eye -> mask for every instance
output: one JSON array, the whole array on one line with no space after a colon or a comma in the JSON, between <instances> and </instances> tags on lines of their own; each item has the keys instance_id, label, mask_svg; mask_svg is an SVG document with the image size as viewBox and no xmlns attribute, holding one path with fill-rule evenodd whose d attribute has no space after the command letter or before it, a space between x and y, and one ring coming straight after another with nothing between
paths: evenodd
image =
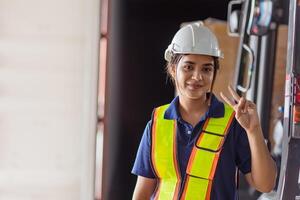
<instances>
[{"instance_id":1,"label":"eye","mask_svg":"<svg viewBox=\"0 0 300 200\"><path fill-rule=\"evenodd\" d=\"M203 66L203 71L207 73L213 72L214 71L214 67L212 66L205 66L204 68Z\"/></svg>"},{"instance_id":2,"label":"eye","mask_svg":"<svg viewBox=\"0 0 300 200\"><path fill-rule=\"evenodd\" d=\"M184 64L183 68L185 71L189 71L193 70L193 66L189 64L185 65Z\"/></svg>"}]
</instances>

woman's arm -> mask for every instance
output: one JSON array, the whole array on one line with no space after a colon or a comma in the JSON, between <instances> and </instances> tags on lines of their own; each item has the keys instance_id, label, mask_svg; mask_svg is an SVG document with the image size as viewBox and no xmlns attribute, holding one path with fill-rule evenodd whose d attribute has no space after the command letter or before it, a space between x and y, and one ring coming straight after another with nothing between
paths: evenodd
<instances>
[{"instance_id":1,"label":"woman's arm","mask_svg":"<svg viewBox=\"0 0 300 200\"><path fill-rule=\"evenodd\" d=\"M270 192L274 187L276 183L276 179L277 173L276 165L272 158L271 157L266 145L264 141L264 139L261 128L259 127L256 131L247 133L250 147L251 151L251 173L247 174L246 178L249 184L256 188L258 190L262 192Z\"/></svg>"},{"instance_id":2,"label":"woman's arm","mask_svg":"<svg viewBox=\"0 0 300 200\"><path fill-rule=\"evenodd\" d=\"M234 100L227 97L221 93L221 97L234 109L235 113L235 117L241 126L246 130L250 148L251 152L251 173L246 174L246 178L250 185L251 185L261 192L270 192L274 188L276 181L277 169L274 161L273 161L265 143L257 111L256 106L253 102L247 100L243 97L241 97L229 86L229 90Z\"/></svg>"},{"instance_id":3,"label":"woman's arm","mask_svg":"<svg viewBox=\"0 0 300 200\"><path fill-rule=\"evenodd\" d=\"M156 187L156 183L157 183L156 179L148 178L140 176L138 176L137 181L133 195L133 196L132 200L149 200L154 191Z\"/></svg>"}]
</instances>

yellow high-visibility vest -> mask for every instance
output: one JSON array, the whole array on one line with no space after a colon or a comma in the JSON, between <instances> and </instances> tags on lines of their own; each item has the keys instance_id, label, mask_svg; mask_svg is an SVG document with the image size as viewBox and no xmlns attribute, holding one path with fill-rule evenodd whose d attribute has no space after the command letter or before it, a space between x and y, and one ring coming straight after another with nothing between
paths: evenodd
<instances>
[{"instance_id":1,"label":"yellow high-visibility vest","mask_svg":"<svg viewBox=\"0 0 300 200\"><path fill-rule=\"evenodd\" d=\"M186 171L186 179L182 181L180 174L179 166L177 158L177 150L176 137L177 125L176 120L163 119L165 112L169 105L169 104L162 106L155 109L153 116L151 135L151 155L152 165L158 178L158 187L157 187L154 199L165 200L209 200L210 196L212 183L221 150L231 123L234 117L234 112L232 108L225 104L225 109L224 116L219 118L209 118L206 120L193 148L190 156ZM180 188L183 183L183 188L180 193Z\"/></svg>"}]
</instances>

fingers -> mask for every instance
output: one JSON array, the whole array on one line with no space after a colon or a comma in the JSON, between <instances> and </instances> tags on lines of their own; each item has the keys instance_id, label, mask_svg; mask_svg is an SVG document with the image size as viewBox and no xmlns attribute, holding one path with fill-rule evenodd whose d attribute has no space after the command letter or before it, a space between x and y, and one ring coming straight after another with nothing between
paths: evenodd
<instances>
[{"instance_id":1,"label":"fingers","mask_svg":"<svg viewBox=\"0 0 300 200\"><path fill-rule=\"evenodd\" d=\"M243 96L238 103L236 109L236 114L238 119L240 115L245 113L247 112L247 108L248 102Z\"/></svg>"},{"instance_id":2,"label":"fingers","mask_svg":"<svg viewBox=\"0 0 300 200\"><path fill-rule=\"evenodd\" d=\"M229 85L228 88L232 96L235 100L235 101L239 102L241 98L234 90L232 87L232 86Z\"/></svg>"},{"instance_id":3,"label":"fingers","mask_svg":"<svg viewBox=\"0 0 300 200\"><path fill-rule=\"evenodd\" d=\"M232 88L229 84L228 89L232 97L230 98L226 96L221 92L220 95L224 101L228 104L237 112L242 113L246 111L247 105L246 105L248 101L243 97L241 97L235 92L233 88Z\"/></svg>"},{"instance_id":4,"label":"fingers","mask_svg":"<svg viewBox=\"0 0 300 200\"><path fill-rule=\"evenodd\" d=\"M233 108L235 107L236 103L231 99L230 99L221 92L220 91L220 95L224 101L228 104Z\"/></svg>"},{"instance_id":5,"label":"fingers","mask_svg":"<svg viewBox=\"0 0 300 200\"><path fill-rule=\"evenodd\" d=\"M247 112L246 109L247 107L246 106L247 102L245 98L239 98L239 100L237 104L233 99L231 99L226 96L221 92L220 95L226 103L230 105L235 111L236 113L236 117L239 118L240 118L241 115Z\"/></svg>"}]
</instances>

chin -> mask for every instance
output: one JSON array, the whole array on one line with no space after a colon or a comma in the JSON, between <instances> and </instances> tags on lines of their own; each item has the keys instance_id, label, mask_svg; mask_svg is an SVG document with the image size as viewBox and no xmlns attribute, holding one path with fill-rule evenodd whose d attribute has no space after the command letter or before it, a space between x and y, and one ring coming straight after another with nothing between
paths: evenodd
<instances>
[{"instance_id":1,"label":"chin","mask_svg":"<svg viewBox=\"0 0 300 200\"><path fill-rule=\"evenodd\" d=\"M177 88L177 94L183 98L191 100L200 100L205 101L207 96L207 91L201 90L196 91L194 90L192 91L187 89L181 90L181 93Z\"/></svg>"},{"instance_id":2,"label":"chin","mask_svg":"<svg viewBox=\"0 0 300 200\"><path fill-rule=\"evenodd\" d=\"M206 99L206 93L202 94L196 94L198 95L192 94L186 94L185 97L191 100L200 100L205 101Z\"/></svg>"},{"instance_id":3,"label":"chin","mask_svg":"<svg viewBox=\"0 0 300 200\"><path fill-rule=\"evenodd\" d=\"M207 100L202 98L202 97L189 97L190 100L199 100L204 101Z\"/></svg>"}]
</instances>

